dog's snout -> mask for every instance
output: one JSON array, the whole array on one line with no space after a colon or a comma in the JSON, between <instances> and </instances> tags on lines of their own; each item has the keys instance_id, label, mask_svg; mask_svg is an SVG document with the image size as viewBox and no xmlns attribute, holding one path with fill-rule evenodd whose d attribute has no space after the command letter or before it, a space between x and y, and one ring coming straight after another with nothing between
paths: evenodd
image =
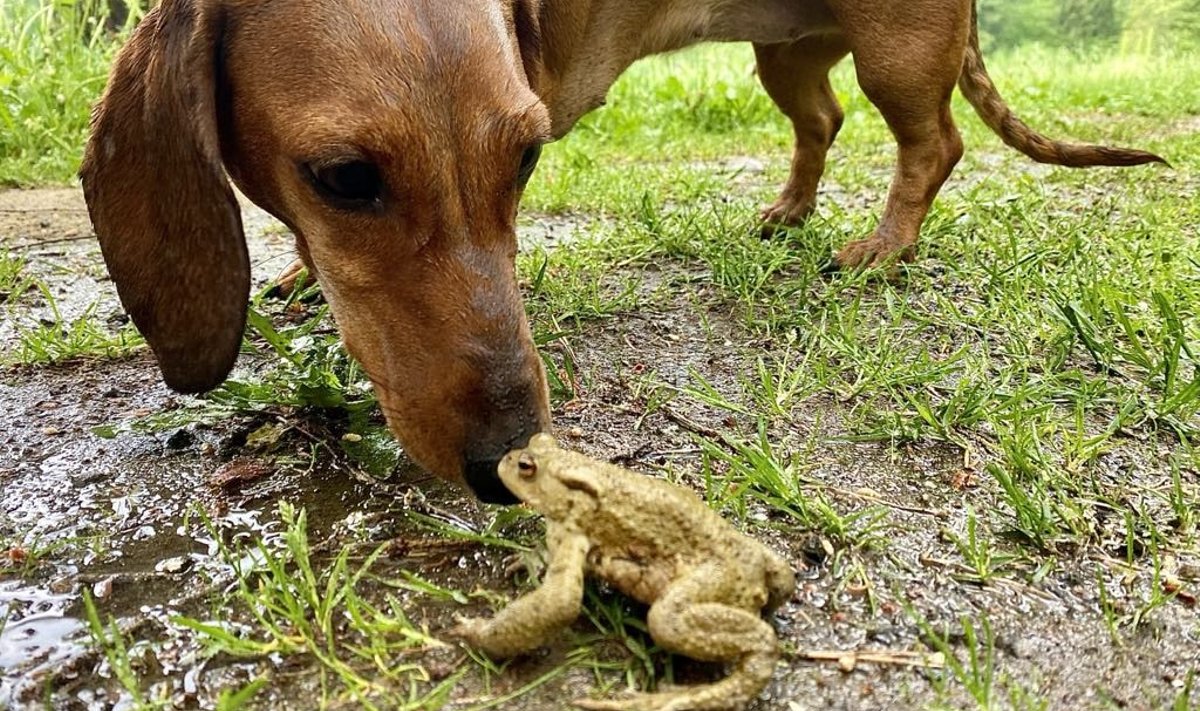
<instances>
[{"instance_id":1,"label":"dog's snout","mask_svg":"<svg viewBox=\"0 0 1200 711\"><path fill-rule=\"evenodd\" d=\"M533 435L547 429L546 419L531 412L528 417L495 417L487 425L477 428L465 451L463 474L466 482L479 499L487 503L510 504L516 503L517 499L505 486L499 476L498 467L501 460L509 451L526 446Z\"/></svg>"},{"instance_id":2,"label":"dog's snout","mask_svg":"<svg viewBox=\"0 0 1200 711\"><path fill-rule=\"evenodd\" d=\"M498 476L498 467L502 454L494 458L466 461L464 468L464 477L468 485L479 499L485 503L502 504L514 504L519 501L504 485Z\"/></svg>"}]
</instances>

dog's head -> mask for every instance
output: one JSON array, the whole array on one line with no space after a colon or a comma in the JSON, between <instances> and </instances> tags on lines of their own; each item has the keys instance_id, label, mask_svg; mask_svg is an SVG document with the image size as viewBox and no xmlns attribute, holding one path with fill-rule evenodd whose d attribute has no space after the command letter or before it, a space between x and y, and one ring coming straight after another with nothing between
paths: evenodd
<instances>
[{"instance_id":1,"label":"dog's head","mask_svg":"<svg viewBox=\"0 0 1200 711\"><path fill-rule=\"evenodd\" d=\"M320 282L346 344L372 380L391 429L415 460L444 478L467 483L485 500L507 499L495 468L501 456L549 426L546 380L521 303L514 271L516 207L549 130L549 117L530 85L537 61L536 0L304 0L270 3L247 0L165 0L140 23L115 63L107 90L96 110L81 175L94 226L123 303L152 347L168 385L186 393L214 388L227 376L239 351L249 289L249 267L238 209L226 173L246 195L288 225Z\"/></svg>"}]
</instances>

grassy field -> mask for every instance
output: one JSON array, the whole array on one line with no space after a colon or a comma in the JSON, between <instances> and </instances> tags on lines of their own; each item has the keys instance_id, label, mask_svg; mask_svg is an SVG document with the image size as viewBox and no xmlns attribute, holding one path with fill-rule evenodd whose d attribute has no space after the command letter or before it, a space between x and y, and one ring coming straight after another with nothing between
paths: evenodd
<instances>
[{"instance_id":1,"label":"grassy field","mask_svg":"<svg viewBox=\"0 0 1200 711\"><path fill-rule=\"evenodd\" d=\"M532 245L519 257L532 320L552 377L556 426L575 447L696 488L710 505L785 554L801 572L801 589L775 620L787 652L776 681L755 708L1200 708L1200 199L1200 56L1095 56L1033 49L988 58L1002 93L1028 123L1056 137L1129 144L1165 155L1174 167L1079 171L1035 166L1002 146L959 97L954 107L968 150L927 220L917 261L890 280L877 273L825 274L820 269L840 244L868 233L879 214L895 154L887 129L841 65L834 82L847 114L811 224L770 242L757 238L754 217L785 180L791 129L756 83L749 48L709 46L637 64L612 91L607 105L546 151L523 204L529 236L550 231L571 248ZM361 373L346 359L315 292L285 304L256 298L242 366L228 385L202 400L173 398L148 377L153 368L106 287L70 308L60 288L100 258L27 248L42 216L14 209L0 236L0 303L5 310L2 384L14 412L81 400L56 420L0 425L0 590L49 590L72 581L62 615L81 621L76 664L51 673L14 664L5 682L10 701L71 708L84 694L137 707L289 708L302 701L329 708L555 708L565 696L709 678L712 672L654 649L637 610L601 587L588 588L584 619L548 653L502 666L437 641L457 612L493 609L535 583L502 572L514 554L536 571L539 523L524 511L483 508L412 473L384 433ZM0 185L70 184L85 136L87 107L102 86L111 41L32 4L17 1L0 10ZM65 467L71 480L100 463L165 484L87 482L98 503L82 517L33 483ZM811 659L826 650L928 653L917 669L862 663L851 673ZM0 633L23 623L37 604L0 595ZM95 404L89 391L136 392L125 410ZM23 500L41 497L49 514L29 518ZM186 558L187 577L163 562ZM143 521L158 503L171 514Z\"/></svg>"}]
</instances>

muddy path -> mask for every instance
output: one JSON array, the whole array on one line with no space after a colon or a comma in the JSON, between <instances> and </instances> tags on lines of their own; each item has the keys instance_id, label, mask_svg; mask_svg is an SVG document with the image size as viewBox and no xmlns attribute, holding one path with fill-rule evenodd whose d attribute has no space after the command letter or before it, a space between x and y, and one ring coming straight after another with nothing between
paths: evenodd
<instances>
[{"instance_id":1,"label":"muddy path","mask_svg":"<svg viewBox=\"0 0 1200 711\"><path fill-rule=\"evenodd\" d=\"M284 408L144 431L129 424L189 404L163 387L145 348L117 358L76 359L52 366L11 365L0 371L0 536L6 547L0 585L0 708L106 709L135 705L118 668L88 627L83 593L93 596L100 620L112 619L128 641L131 669L165 708L215 708L221 693L266 678L249 708L313 708L329 682L313 655L266 652L241 658L208 654L201 635L178 621L178 614L253 628L255 619L229 603L230 565L212 539L278 541L280 501L306 509L314 561L325 566L348 547L357 561L386 544L361 595L383 608L391 595L413 624L436 638L461 612L488 609L480 590L511 597L528 588L527 577L505 573L514 551L495 539L533 543L538 523L483 506L401 463L376 477L343 446L352 422ZM743 519L750 531L785 554L800 574L800 587L773 619L788 652L776 676L753 710L883 709L984 706L1028 708L1199 708L1185 690L1200 661L1200 615L1194 597L1174 596L1147 613L1147 622L1123 637L1111 634L1105 611L1137 604L1168 577L1196 589L1200 561L1187 551L1173 558L1161 577L1148 576L1084 549L1059 553L1051 564L1015 555L991 581L973 577L954 542L967 507L981 516L1000 516L997 491L977 481L985 460L973 460L958 445L850 443L842 421L850 406L828 396L810 400L783 426L766 433L778 448L804 453L803 473L843 516L864 510L887 546L847 546L759 503L750 502ZM656 301L652 309L582 326L568 338L577 372L574 397L556 407L555 426L579 450L705 489L706 454L700 441L716 432L755 433L755 421L684 397L657 403L666 386L686 387L696 376L731 394L760 347L739 324L714 309L702 288ZM11 356L23 331L54 319L88 318L112 333L126 327L76 190L0 192L0 243L24 259L51 296L32 290L4 306L0 339ZM422 667L421 689L451 678L445 708L557 709L601 683L619 691L631 667L622 637L596 638L596 624L582 619L567 638L544 652L490 672L450 646L420 645L404 660ZM1161 487L1171 481L1170 454L1179 443L1164 434L1128 439L1101 459L1097 476ZM291 260L290 238L264 215L246 210L255 285L264 285ZM808 652L835 651L948 652L949 670L809 658ZM652 664L669 663L678 683L711 678L720 671L652 652ZM385 584L408 573L464 595L461 602ZM527 238L569 238L571 221L529 221ZM657 290L670 276L649 271L636 275L640 290ZM580 638L594 651L585 663L569 663ZM622 608L609 592L598 588L599 609Z\"/></svg>"}]
</instances>

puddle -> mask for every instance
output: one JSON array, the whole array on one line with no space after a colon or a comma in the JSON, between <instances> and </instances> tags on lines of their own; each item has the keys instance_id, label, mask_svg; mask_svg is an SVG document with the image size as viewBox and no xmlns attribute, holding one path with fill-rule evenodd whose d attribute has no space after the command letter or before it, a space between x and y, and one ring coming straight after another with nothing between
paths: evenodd
<instances>
[{"instance_id":1,"label":"puddle","mask_svg":"<svg viewBox=\"0 0 1200 711\"><path fill-rule=\"evenodd\" d=\"M19 581L2 581L0 585L0 620L7 620L0 635L0 670L10 670L25 662L36 659L51 652L64 640L82 629L83 625L79 620L66 616L66 610L75 603L77 597L67 594L56 594L44 588L23 586Z\"/></svg>"},{"instance_id":2,"label":"puddle","mask_svg":"<svg viewBox=\"0 0 1200 711\"><path fill-rule=\"evenodd\" d=\"M50 664L70 656L75 650L64 647L67 639L83 629L84 625L78 620L57 614L42 614L29 616L8 624L0 636L0 669L17 670L18 665L26 665L40 661L44 664Z\"/></svg>"},{"instance_id":3,"label":"puddle","mask_svg":"<svg viewBox=\"0 0 1200 711\"><path fill-rule=\"evenodd\" d=\"M73 594L56 594L43 587L26 585L19 581L0 581L0 661L0 708L8 708L14 704L13 694L22 681L45 673L82 652L84 647L75 641L86 628L83 622L66 613L79 599Z\"/></svg>"}]
</instances>

